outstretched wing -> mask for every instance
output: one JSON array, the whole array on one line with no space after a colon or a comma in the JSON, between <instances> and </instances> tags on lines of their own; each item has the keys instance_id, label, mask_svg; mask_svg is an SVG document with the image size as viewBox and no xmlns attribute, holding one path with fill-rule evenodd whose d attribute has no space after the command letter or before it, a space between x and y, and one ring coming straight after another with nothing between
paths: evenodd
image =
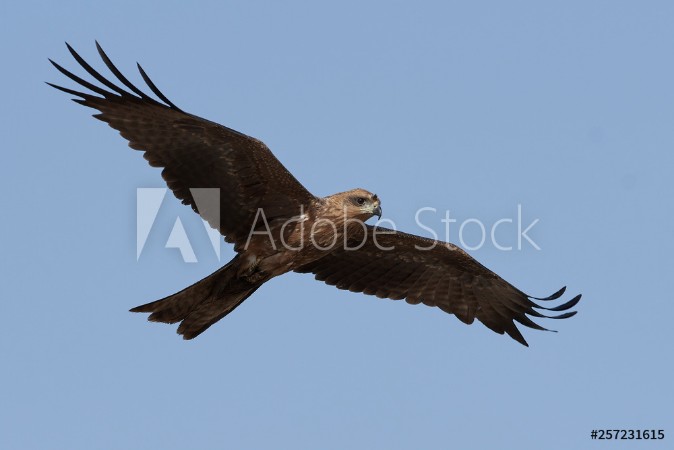
<instances>
[{"instance_id":1,"label":"outstretched wing","mask_svg":"<svg viewBox=\"0 0 674 450\"><path fill-rule=\"evenodd\" d=\"M240 246L244 244L258 212L261 207L267 220L286 219L299 215L302 207L307 207L314 198L275 157L265 144L258 140L218 124L185 112L178 108L161 93L138 64L139 72L150 89L162 101L157 101L136 87L116 68L97 42L98 53L107 67L126 89L114 84L95 70L67 44L70 53L86 72L106 88L100 87L81 78L49 60L59 71L91 92L82 92L47 83L53 87L78 97L73 101L100 111L95 117L107 123L129 141L129 146L144 153L151 166L163 168L162 175L168 186L182 203L189 205L224 236L226 240ZM213 201L213 191L197 191L204 188L218 188L219 201ZM199 192L203 192L204 200L200 201Z\"/></svg>"},{"instance_id":2,"label":"outstretched wing","mask_svg":"<svg viewBox=\"0 0 674 450\"><path fill-rule=\"evenodd\" d=\"M565 288L546 298L534 298L522 292L482 265L457 246L379 227L367 226L367 234L362 232L351 237L349 244L330 253L318 260L298 268L296 272L316 274L316 279L338 288L396 300L405 299L408 303L435 306L469 324L476 318L490 329L500 334L505 333L524 345L528 345L513 321L531 328L546 330L531 320L528 316L560 319L573 316L575 311L553 316L545 315L536 310L567 311L579 302L581 294L558 306L549 308L538 305L531 300L556 300L564 293Z\"/></svg>"}]
</instances>

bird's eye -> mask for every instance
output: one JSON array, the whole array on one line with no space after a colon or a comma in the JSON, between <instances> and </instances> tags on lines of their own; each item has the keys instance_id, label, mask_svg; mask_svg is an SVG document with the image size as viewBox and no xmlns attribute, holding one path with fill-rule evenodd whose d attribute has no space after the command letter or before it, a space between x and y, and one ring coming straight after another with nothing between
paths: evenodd
<instances>
[{"instance_id":1,"label":"bird's eye","mask_svg":"<svg viewBox=\"0 0 674 450\"><path fill-rule=\"evenodd\" d=\"M359 205L363 205L365 203L365 199L362 197L358 197L356 200L357 204Z\"/></svg>"}]
</instances>

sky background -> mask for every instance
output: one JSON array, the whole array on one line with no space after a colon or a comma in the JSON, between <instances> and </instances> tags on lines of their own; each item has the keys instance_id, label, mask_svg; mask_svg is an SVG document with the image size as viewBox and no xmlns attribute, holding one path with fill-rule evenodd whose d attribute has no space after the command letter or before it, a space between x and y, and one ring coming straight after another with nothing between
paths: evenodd
<instances>
[{"instance_id":1,"label":"sky background","mask_svg":"<svg viewBox=\"0 0 674 450\"><path fill-rule=\"evenodd\" d=\"M592 428L665 429L665 441L649 443L649 448L666 448L674 438L672 341L674 308L672 293L674 126L673 2L566 1L384 2L135 2L23 2L0 4L2 162L0 166L1 212L0 447L4 449L269 449L444 449L448 448L591 449L603 445L589 440ZM415 224L414 213L424 206L438 209L422 220L442 236L444 210L460 222L474 217L488 226L503 218L516 219L521 204L524 227L539 218L529 235L542 249L517 244L516 223L501 226L496 237L513 251L501 251L488 243L470 254L530 295L545 296L567 284L568 295L583 294L576 318L542 323L560 333L523 330L529 349L478 324L468 327L440 310L340 291L296 273L270 281L238 309L194 341L185 342L175 334L175 326L152 324L126 310L178 291L216 270L233 255L225 243L219 261L196 214L167 194L140 258L136 259L136 188L165 186L159 174L113 130L88 116L93 113L42 83L48 81L75 87L48 64L48 57L83 75L63 43L68 40L95 68L104 69L93 47L96 38L127 77L141 85L134 63L139 60L162 91L181 108L262 139L309 190L320 196L361 186L381 196L384 215L404 231L430 235ZM184 263L178 250L163 247L178 216L184 225L199 262ZM480 240L478 227L466 226L464 240L471 246ZM641 448L646 443L620 442L620 448ZM460 244L456 228L449 239Z\"/></svg>"}]
</instances>

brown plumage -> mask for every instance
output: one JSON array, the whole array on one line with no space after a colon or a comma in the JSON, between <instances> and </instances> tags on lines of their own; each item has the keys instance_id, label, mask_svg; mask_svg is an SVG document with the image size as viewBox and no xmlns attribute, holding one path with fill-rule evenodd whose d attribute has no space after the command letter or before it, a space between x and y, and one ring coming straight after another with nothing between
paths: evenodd
<instances>
[{"instance_id":1,"label":"brown plumage","mask_svg":"<svg viewBox=\"0 0 674 450\"><path fill-rule=\"evenodd\" d=\"M435 306L469 324L476 319L498 334L506 333L522 344L527 345L514 322L545 331L528 317L566 318L576 314L568 311L556 316L544 316L538 310L567 311L580 301L580 295L556 307L548 308L536 304L533 300L555 300L563 294L564 288L547 298L534 298L522 292L476 261L461 249L451 244L362 224L374 215L381 215L380 200L368 191L356 189L319 199L309 193L260 141L231 129L182 111L159 91L139 65L140 75L159 100L153 99L130 83L119 71L96 42L98 51L106 66L125 88L119 87L98 73L68 45L69 51L86 72L106 88L100 87L77 76L50 60L59 71L91 92L82 92L47 83L77 97L74 101L101 112L95 116L120 132L132 148L143 151L151 166L163 168L162 176L177 198L189 205L233 244L237 254L227 265L195 284L166 298L134 308L130 311L150 313L149 321L180 324L177 331L186 339L193 339L233 310L269 279L290 271L315 274L317 279L339 288L390 299L406 299L408 303ZM199 208L194 188L217 188L219 193L218 208Z\"/></svg>"}]
</instances>

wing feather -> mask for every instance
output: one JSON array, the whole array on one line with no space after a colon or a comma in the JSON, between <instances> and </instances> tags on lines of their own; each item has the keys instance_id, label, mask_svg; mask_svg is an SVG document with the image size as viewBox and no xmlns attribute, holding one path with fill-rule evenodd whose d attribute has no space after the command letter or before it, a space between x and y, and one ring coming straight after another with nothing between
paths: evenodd
<instances>
[{"instance_id":1,"label":"wing feather","mask_svg":"<svg viewBox=\"0 0 674 450\"><path fill-rule=\"evenodd\" d=\"M529 317L562 319L573 316L576 311L567 311L580 301L580 294L556 307L545 307L537 304L533 300L546 301L557 300L565 293L565 287L548 297L538 298L525 294L482 265L459 248L453 245L391 230L368 226L366 243L356 251L339 249L330 253L318 260L298 268L295 272L315 274L317 279L342 289L394 299L406 299L407 303L435 306L448 313L453 314L464 323L471 324L476 319L498 334L505 334L524 345L528 345L515 323L534 329L550 331L532 321ZM564 313L554 316L541 314L537 309ZM362 242L363 235L354 235L353 242Z\"/></svg>"},{"instance_id":2,"label":"wing feather","mask_svg":"<svg viewBox=\"0 0 674 450\"><path fill-rule=\"evenodd\" d=\"M77 97L76 102L101 111L95 117L107 123L129 141L129 147L144 152L144 157L151 166L162 168L162 176L175 196L198 213L238 248L245 243L259 207L263 209L267 219L289 219L299 214L302 208L307 208L315 199L276 158L262 142L239 132L181 110L162 93L138 64L138 71L150 90L162 101L157 101L132 84L117 68L97 42L99 56L110 71L129 91L117 86L98 72L68 45L68 49L74 58L85 71L109 90L94 85L52 61L57 70L90 92L82 92L51 84L55 88ZM196 188L216 188L219 193L219 207L201 211L192 191Z\"/></svg>"}]
</instances>

